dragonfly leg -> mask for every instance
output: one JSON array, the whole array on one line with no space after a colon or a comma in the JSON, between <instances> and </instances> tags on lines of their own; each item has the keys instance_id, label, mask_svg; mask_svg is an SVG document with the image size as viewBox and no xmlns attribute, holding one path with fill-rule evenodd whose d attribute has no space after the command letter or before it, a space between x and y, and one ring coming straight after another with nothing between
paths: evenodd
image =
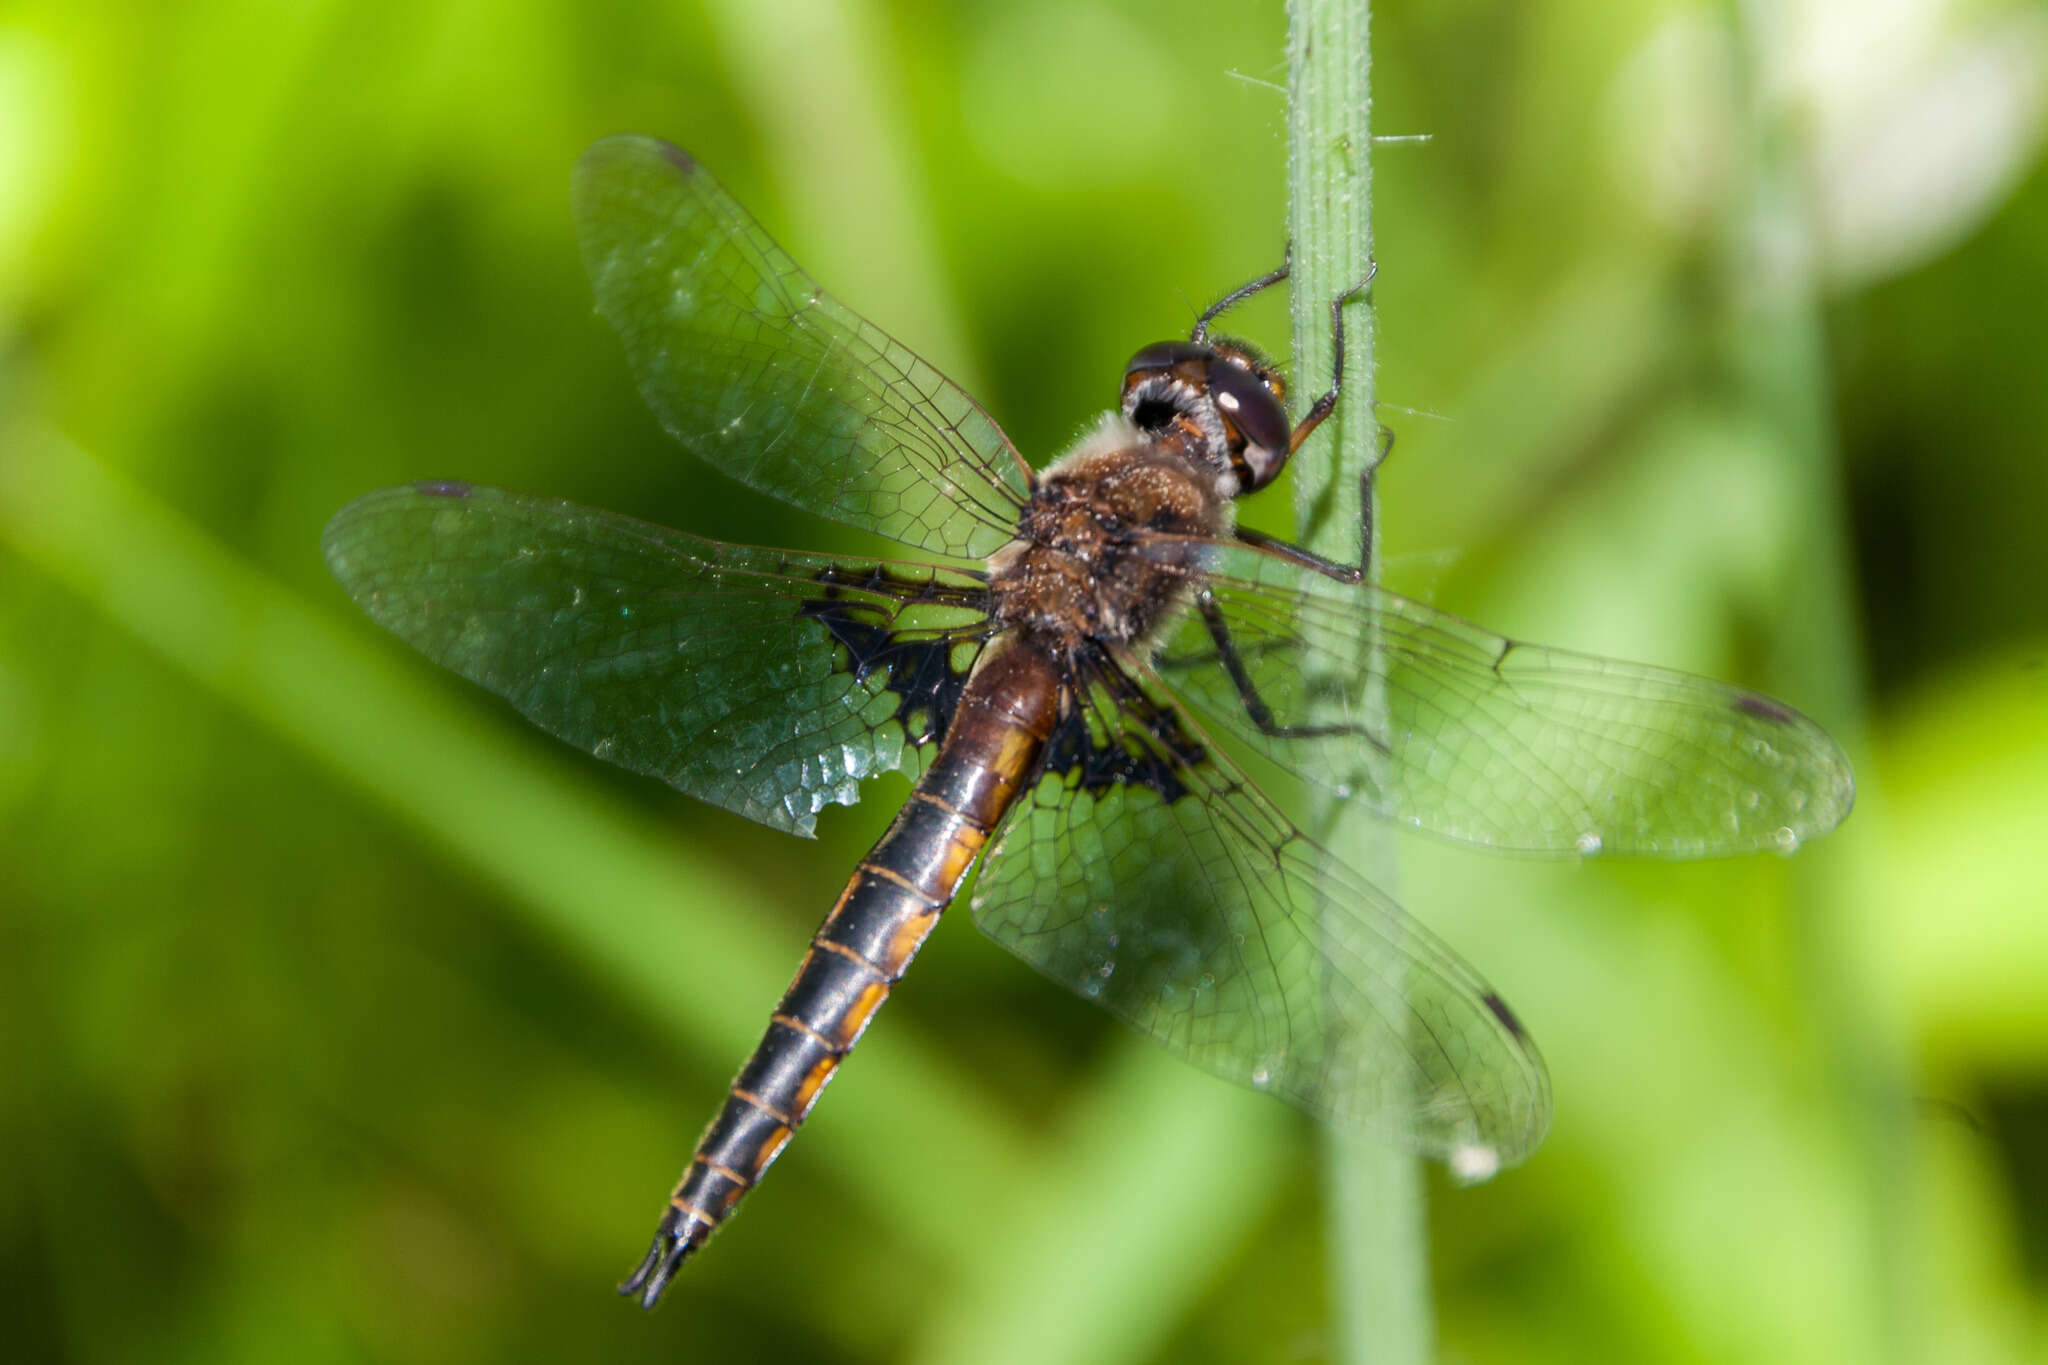
<instances>
[{"instance_id":1,"label":"dragonfly leg","mask_svg":"<svg viewBox=\"0 0 2048 1365\"><path fill-rule=\"evenodd\" d=\"M1288 278L1291 271L1292 246L1289 242L1279 267L1235 289L1213 304L1201 314L1190 335L1190 340L1197 343L1205 341L1210 324L1225 311L1239 303Z\"/></svg>"},{"instance_id":2,"label":"dragonfly leg","mask_svg":"<svg viewBox=\"0 0 2048 1365\"><path fill-rule=\"evenodd\" d=\"M1262 733L1275 738L1300 739L1347 735L1364 735L1375 747L1385 752L1388 746L1360 727L1348 725L1285 725L1279 724L1246 668L1227 621L1210 592L1205 588L1197 597L1197 607L1217 648L1217 658L1230 678L1249 717Z\"/></svg>"},{"instance_id":3,"label":"dragonfly leg","mask_svg":"<svg viewBox=\"0 0 2048 1365\"><path fill-rule=\"evenodd\" d=\"M1340 581L1354 584L1365 580L1370 562L1372 539L1373 482L1378 469L1392 450L1393 432L1381 425L1375 454L1360 474L1361 551L1358 565L1341 564L1283 540L1254 531L1239 529L1238 538L1248 544L1259 546ZM1377 274L1376 260L1362 279L1336 296L1330 303L1333 362L1331 384L1294 428L1289 445L1290 456L1300 449L1310 435L1334 412L1341 395L1345 365L1344 307L1368 288Z\"/></svg>"},{"instance_id":4,"label":"dragonfly leg","mask_svg":"<svg viewBox=\"0 0 2048 1365\"><path fill-rule=\"evenodd\" d=\"M1247 528L1237 528L1236 537L1240 542L1263 550L1344 583L1357 584L1365 581L1363 567L1329 559L1281 538Z\"/></svg>"},{"instance_id":5,"label":"dragonfly leg","mask_svg":"<svg viewBox=\"0 0 2048 1365\"><path fill-rule=\"evenodd\" d=\"M1392 453L1395 440L1395 431L1381 423L1378 427L1378 439L1373 456L1360 473L1360 501L1361 543L1360 578L1369 577L1374 543L1375 481L1377 473Z\"/></svg>"},{"instance_id":6,"label":"dragonfly leg","mask_svg":"<svg viewBox=\"0 0 2048 1365\"><path fill-rule=\"evenodd\" d=\"M1343 308L1369 288L1377 273L1377 262L1372 261L1364 277L1335 297L1329 305L1333 351L1332 378L1330 386L1311 406L1300 422L1295 425L1289 447L1290 455L1299 449L1313 431L1334 412L1341 392L1345 363L1345 334Z\"/></svg>"}]
</instances>

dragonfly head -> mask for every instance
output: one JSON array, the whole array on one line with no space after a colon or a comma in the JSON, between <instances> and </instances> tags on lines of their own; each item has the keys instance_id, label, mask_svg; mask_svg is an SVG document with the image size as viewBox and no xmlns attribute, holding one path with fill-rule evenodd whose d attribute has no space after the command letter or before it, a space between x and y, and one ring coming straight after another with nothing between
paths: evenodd
<instances>
[{"instance_id":1,"label":"dragonfly head","mask_svg":"<svg viewBox=\"0 0 2048 1365\"><path fill-rule=\"evenodd\" d=\"M1179 444L1188 456L1220 476L1232 476L1235 497L1261 489L1277 476L1289 456L1292 430L1284 404L1285 386L1275 366L1246 343L1227 338L1152 343L1138 351L1127 365L1123 383L1122 412L1136 427L1152 436Z\"/></svg>"}]
</instances>

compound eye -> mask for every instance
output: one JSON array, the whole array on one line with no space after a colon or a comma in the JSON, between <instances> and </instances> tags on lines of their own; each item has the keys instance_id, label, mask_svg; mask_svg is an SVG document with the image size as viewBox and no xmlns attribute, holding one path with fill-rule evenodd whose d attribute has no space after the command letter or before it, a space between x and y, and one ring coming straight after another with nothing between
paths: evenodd
<instances>
[{"instance_id":1,"label":"compound eye","mask_svg":"<svg viewBox=\"0 0 2048 1365\"><path fill-rule=\"evenodd\" d=\"M1291 435L1291 424L1278 398L1254 373L1235 361L1219 358L1210 364L1208 378L1210 394L1221 414L1245 441L1244 461L1252 481L1244 491L1251 491L1272 480L1286 460Z\"/></svg>"},{"instance_id":2,"label":"compound eye","mask_svg":"<svg viewBox=\"0 0 2048 1365\"><path fill-rule=\"evenodd\" d=\"M1208 347L1178 340L1153 343L1139 350L1127 364L1123 385L1127 391L1134 382L1149 375L1169 371L1190 361L1205 360L1210 356Z\"/></svg>"}]
</instances>

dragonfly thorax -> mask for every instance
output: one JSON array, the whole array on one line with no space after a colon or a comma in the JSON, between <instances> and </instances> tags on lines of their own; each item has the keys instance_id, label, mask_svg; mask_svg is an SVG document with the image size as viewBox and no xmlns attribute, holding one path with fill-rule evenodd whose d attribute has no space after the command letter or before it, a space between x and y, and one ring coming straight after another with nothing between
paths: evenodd
<instances>
[{"instance_id":1,"label":"dragonfly thorax","mask_svg":"<svg viewBox=\"0 0 2048 1365\"><path fill-rule=\"evenodd\" d=\"M1021 628L1065 653L1090 642L1122 647L1145 640L1181 605L1204 543L1231 532L1231 480L1190 462L1173 442L1157 440L1114 414L1042 474L1019 518L1016 538L989 560L992 615L1000 626Z\"/></svg>"}]
</instances>

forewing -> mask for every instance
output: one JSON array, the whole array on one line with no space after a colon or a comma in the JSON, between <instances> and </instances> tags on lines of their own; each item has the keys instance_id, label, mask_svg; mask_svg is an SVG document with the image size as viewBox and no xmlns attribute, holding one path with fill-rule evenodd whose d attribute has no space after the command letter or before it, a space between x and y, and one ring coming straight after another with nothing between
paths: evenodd
<instances>
[{"instance_id":1,"label":"forewing","mask_svg":"<svg viewBox=\"0 0 2048 1365\"><path fill-rule=\"evenodd\" d=\"M335 576L372 618L430 658L499 695L537 725L579 748L764 824L807 836L825 804L855 802L860 780L890 769L917 771L950 715L969 662L987 635L980 579L927 566L840 562L825 557L721 544L570 503L464 484L442 483L383 488L352 503L331 520L322 543Z\"/></svg>"},{"instance_id":2,"label":"forewing","mask_svg":"<svg viewBox=\"0 0 2048 1365\"><path fill-rule=\"evenodd\" d=\"M821 291L702 166L679 148L642 136L615 136L596 143L581 157L574 178L573 210L599 310L620 333L642 395L667 429L693 454L759 491L833 520L957 558L984 559L1009 537L1026 490L1026 466L998 427L972 399L913 353Z\"/></svg>"},{"instance_id":3,"label":"forewing","mask_svg":"<svg viewBox=\"0 0 2048 1365\"><path fill-rule=\"evenodd\" d=\"M1825 731L1781 702L1744 689L1685 673L1520 643L1371 585L1347 585L1264 551L1236 545L1216 549L1206 588L1265 717L1255 715L1201 613L1190 612L1161 650L1159 665L1205 721L1290 769L1340 789L1398 822L1471 843L1522 853L1696 857L1791 849L1834 828L1848 814L1855 789L1847 759ZM1376 641L1381 668L1363 671L1356 663Z\"/></svg>"},{"instance_id":4,"label":"forewing","mask_svg":"<svg viewBox=\"0 0 2048 1365\"><path fill-rule=\"evenodd\" d=\"M1331 860L1187 722L1159 682L1110 665L1097 675L1053 741L1044 775L1013 809L981 871L973 902L975 920L998 943L1209 1071L1282 1097L1315 1115L1392 1132L1472 1178L1520 1161L1538 1145L1549 1123L1548 1083L1541 1059L1505 1006L1475 973L1360 876Z\"/></svg>"}]
</instances>

